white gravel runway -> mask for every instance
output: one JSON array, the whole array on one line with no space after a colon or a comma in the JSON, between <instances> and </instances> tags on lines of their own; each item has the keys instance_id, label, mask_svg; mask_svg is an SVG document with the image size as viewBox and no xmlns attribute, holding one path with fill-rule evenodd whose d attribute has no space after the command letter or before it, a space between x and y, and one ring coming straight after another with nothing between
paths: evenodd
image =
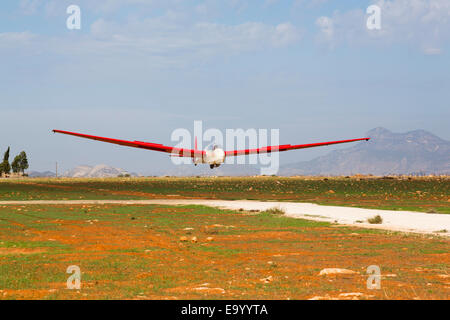
<instances>
[{"instance_id":1,"label":"white gravel runway","mask_svg":"<svg viewBox=\"0 0 450 320\"><path fill-rule=\"evenodd\" d=\"M286 216L311 220L331 222L359 227L383 229L397 231L421 233L437 233L443 236L450 236L450 215L446 214L434 214L405 211L396 211L367 209L348 207L326 206L307 203L279 202L268 202L262 201L240 200L231 201L227 200L188 200L164 199L156 200L85 200L41 201L0 201L0 205L53 204L127 204L131 205L136 204L195 205L202 205L227 209L236 210L242 209L247 210L264 210L275 207L279 207L286 212ZM382 224L369 224L366 220L373 217L379 214L383 220Z\"/></svg>"}]
</instances>

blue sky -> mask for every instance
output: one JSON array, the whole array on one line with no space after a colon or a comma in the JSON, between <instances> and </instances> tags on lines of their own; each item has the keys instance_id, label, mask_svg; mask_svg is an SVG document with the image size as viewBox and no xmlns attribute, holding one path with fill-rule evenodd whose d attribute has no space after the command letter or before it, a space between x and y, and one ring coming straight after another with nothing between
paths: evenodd
<instances>
[{"instance_id":1,"label":"blue sky","mask_svg":"<svg viewBox=\"0 0 450 320\"><path fill-rule=\"evenodd\" d=\"M165 0L107 0L103 1L21 0L0 3L0 108L3 120L0 130L0 152L10 144L13 153L28 150L32 170L52 170L56 160L64 170L79 164L105 163L150 175L155 168L171 168L166 155L54 135L49 132L55 128L127 139L171 144L170 135L175 128L192 129L194 120L203 120L205 128L280 128L280 143L301 143L361 137L370 129L381 126L397 132L426 129L450 141L450 56L450 2L446 0L387 0L383 1L293 0L207 0L199 1ZM329 152L332 147L281 154L282 163L301 161ZM366 30L366 8L372 4L380 5L382 16L381 30ZM71 3L81 7L82 30L68 30L66 9Z\"/></svg>"}]
</instances>

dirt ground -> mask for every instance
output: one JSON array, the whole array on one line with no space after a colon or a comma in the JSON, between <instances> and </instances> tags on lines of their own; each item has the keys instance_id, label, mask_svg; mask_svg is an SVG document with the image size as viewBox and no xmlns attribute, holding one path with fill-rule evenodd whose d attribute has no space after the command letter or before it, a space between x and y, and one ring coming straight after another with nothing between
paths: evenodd
<instances>
[{"instance_id":1,"label":"dirt ground","mask_svg":"<svg viewBox=\"0 0 450 320\"><path fill-rule=\"evenodd\" d=\"M177 207L150 205L18 205L14 206L0 206L0 299L327 299L449 299L450 277L448 270L450 259L450 240L436 236L424 236L338 226L333 224L285 217L258 212L222 210L198 206ZM66 288L67 266L76 265L81 269L81 290L70 290ZM381 270L381 288L367 289L367 267L377 265ZM324 268L340 268L354 271L348 274L319 275Z\"/></svg>"}]
</instances>

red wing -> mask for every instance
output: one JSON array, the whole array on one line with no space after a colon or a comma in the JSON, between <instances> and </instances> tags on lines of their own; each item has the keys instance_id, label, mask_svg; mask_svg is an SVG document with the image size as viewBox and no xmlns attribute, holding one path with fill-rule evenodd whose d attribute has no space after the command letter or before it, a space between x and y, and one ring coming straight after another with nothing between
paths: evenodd
<instances>
[{"instance_id":1,"label":"red wing","mask_svg":"<svg viewBox=\"0 0 450 320\"><path fill-rule=\"evenodd\" d=\"M292 150L309 148L337 144L353 142L366 140L367 142L371 138L360 138L362 139L343 140L309 144L296 145L292 145L288 144L289 145L272 146L255 149L237 150L230 151L226 151L226 156L236 156L254 154L268 153L277 152L287 151Z\"/></svg>"},{"instance_id":2,"label":"red wing","mask_svg":"<svg viewBox=\"0 0 450 320\"><path fill-rule=\"evenodd\" d=\"M54 133L58 133L70 135L88 139L110 143L125 146L138 148L156 151L162 152L169 153L173 156L182 157L188 157L201 156L205 151L197 151L190 149L184 149L171 147L160 144L151 143L147 142L135 141L130 141L114 139L89 135L58 130L53 130Z\"/></svg>"}]
</instances>

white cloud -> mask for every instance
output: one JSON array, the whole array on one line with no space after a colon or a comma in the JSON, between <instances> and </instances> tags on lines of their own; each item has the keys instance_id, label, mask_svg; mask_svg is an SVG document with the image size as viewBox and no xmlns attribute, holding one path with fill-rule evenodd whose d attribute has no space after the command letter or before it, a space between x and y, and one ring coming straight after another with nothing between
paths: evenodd
<instances>
[{"instance_id":1,"label":"white cloud","mask_svg":"<svg viewBox=\"0 0 450 320\"><path fill-rule=\"evenodd\" d=\"M295 43L299 40L302 35L302 32L292 24L288 22L286 23L282 23L276 26L274 34L272 36L272 44L275 46L287 46L291 44Z\"/></svg>"},{"instance_id":2,"label":"white cloud","mask_svg":"<svg viewBox=\"0 0 450 320\"><path fill-rule=\"evenodd\" d=\"M20 0L19 6L23 13L28 14L35 14L40 6L42 5L42 0Z\"/></svg>"},{"instance_id":3,"label":"white cloud","mask_svg":"<svg viewBox=\"0 0 450 320\"><path fill-rule=\"evenodd\" d=\"M278 0L265 0L263 6L264 7L269 7L273 5L274 5L280 1Z\"/></svg>"},{"instance_id":4,"label":"white cloud","mask_svg":"<svg viewBox=\"0 0 450 320\"><path fill-rule=\"evenodd\" d=\"M334 34L333 21L331 18L326 17L322 16L324 17L320 17L316 20L316 24L321 30L321 31L326 38L327 40L331 40Z\"/></svg>"},{"instance_id":5,"label":"white cloud","mask_svg":"<svg viewBox=\"0 0 450 320\"><path fill-rule=\"evenodd\" d=\"M157 10L182 10L188 12L194 12L202 14L215 10L230 9L230 8L239 14L243 12L253 5L253 1L245 0L205 0L199 3L193 1L177 0L100 0L76 0L20 0L19 6L24 14L38 14L42 12L52 16L60 14L66 8L70 5L75 4L86 10L106 16L119 13L120 10L126 7L133 8L150 13ZM280 0L264 0L271 4ZM267 3L263 2L263 5Z\"/></svg>"},{"instance_id":6,"label":"white cloud","mask_svg":"<svg viewBox=\"0 0 450 320\"><path fill-rule=\"evenodd\" d=\"M190 24L178 23L178 17L173 13L162 17L131 22L125 25L121 25L101 19L92 24L91 28L92 34L95 38L107 42L113 47L129 46L134 49L150 54L155 53L161 54L192 55L199 57L209 56L218 54L224 55L255 50L267 47L281 47L290 45L297 42L301 36L301 32L290 23L282 23L275 26L256 22L251 22L235 25L228 25L205 22Z\"/></svg>"},{"instance_id":7,"label":"white cloud","mask_svg":"<svg viewBox=\"0 0 450 320\"><path fill-rule=\"evenodd\" d=\"M102 18L92 23L88 33L69 33L58 36L46 36L27 33L0 33L0 49L9 48L0 52L4 57L14 51L18 55L31 55L35 53L46 55L54 55L94 63L131 63L131 61L142 61L147 66L184 66L192 62L201 63L209 59L213 59L248 52L255 52L269 48L278 48L287 46L297 43L301 38L302 32L289 22L274 25L257 22L249 22L233 25L205 22L192 22L182 11L167 11L163 16L142 19L130 18L125 22L119 22Z\"/></svg>"},{"instance_id":8,"label":"white cloud","mask_svg":"<svg viewBox=\"0 0 450 320\"><path fill-rule=\"evenodd\" d=\"M37 36L29 32L6 32L4 33L0 33L0 49L4 50L9 49L14 49L12 50L19 48L24 49L28 46L32 44L36 40Z\"/></svg>"},{"instance_id":9,"label":"white cloud","mask_svg":"<svg viewBox=\"0 0 450 320\"><path fill-rule=\"evenodd\" d=\"M294 8L300 8L305 7L309 8L318 7L326 3L332 1L330 0L294 0L293 5Z\"/></svg>"},{"instance_id":10,"label":"white cloud","mask_svg":"<svg viewBox=\"0 0 450 320\"><path fill-rule=\"evenodd\" d=\"M208 12L208 6L204 3L200 4L198 4L195 8L196 13L203 15L206 15Z\"/></svg>"},{"instance_id":11,"label":"white cloud","mask_svg":"<svg viewBox=\"0 0 450 320\"><path fill-rule=\"evenodd\" d=\"M438 55L442 54L442 50L438 48L426 47L424 48L423 49L424 53L428 55Z\"/></svg>"},{"instance_id":12,"label":"white cloud","mask_svg":"<svg viewBox=\"0 0 450 320\"><path fill-rule=\"evenodd\" d=\"M401 43L415 46L427 54L438 54L442 52L442 48L450 43L450 1L446 0L378 0L371 3L381 7L381 30L368 30L366 26L367 14L361 9L344 12L335 11L330 17L321 17L317 19L316 24L319 28L318 40L333 47L342 43L357 44L369 44L376 43L380 44L395 43Z\"/></svg>"}]
</instances>

